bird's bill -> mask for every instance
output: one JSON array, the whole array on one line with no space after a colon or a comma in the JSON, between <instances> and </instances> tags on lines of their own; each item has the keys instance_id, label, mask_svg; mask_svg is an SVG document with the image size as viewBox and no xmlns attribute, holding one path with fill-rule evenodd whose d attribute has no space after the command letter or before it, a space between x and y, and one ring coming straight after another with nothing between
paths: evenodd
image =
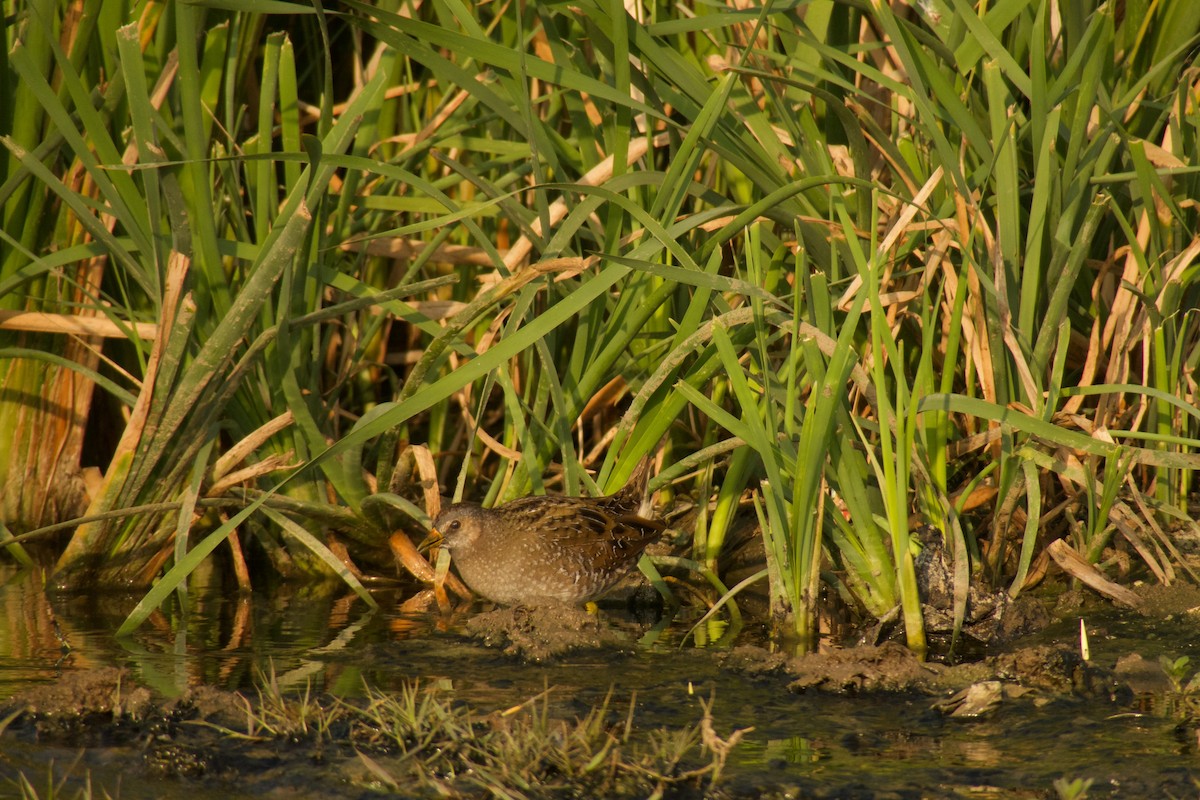
<instances>
[{"instance_id":1,"label":"bird's bill","mask_svg":"<svg viewBox=\"0 0 1200 800\"><path fill-rule=\"evenodd\" d=\"M417 546L418 552L425 553L434 547L440 545L444 538L440 531L435 528L431 528L430 532Z\"/></svg>"}]
</instances>

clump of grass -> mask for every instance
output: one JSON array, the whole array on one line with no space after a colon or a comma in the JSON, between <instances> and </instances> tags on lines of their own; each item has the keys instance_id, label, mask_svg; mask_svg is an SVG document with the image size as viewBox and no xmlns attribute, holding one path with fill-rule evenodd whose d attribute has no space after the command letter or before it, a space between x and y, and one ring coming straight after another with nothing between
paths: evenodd
<instances>
[{"instance_id":1,"label":"clump of grass","mask_svg":"<svg viewBox=\"0 0 1200 800\"><path fill-rule=\"evenodd\" d=\"M1170 683L1172 691L1177 694L1194 696L1200 693L1200 671L1193 672L1191 658L1187 655L1174 658L1163 654L1159 659L1159 664Z\"/></svg>"},{"instance_id":2,"label":"clump of grass","mask_svg":"<svg viewBox=\"0 0 1200 800\"><path fill-rule=\"evenodd\" d=\"M456 758L464 751L465 743L474 740L476 721L469 710L448 700L440 684L426 685L415 682L404 685L398 692L382 692L368 687L366 704L343 704L350 721L349 741L356 749L371 753L398 753L402 760L412 758L412 767L428 777L453 772Z\"/></svg>"},{"instance_id":3,"label":"clump of grass","mask_svg":"<svg viewBox=\"0 0 1200 800\"><path fill-rule=\"evenodd\" d=\"M257 703L246 702L247 736L253 738L281 738L294 741L313 739L319 742L330 738L332 729L340 722L343 715L341 707L333 703L325 703L313 695L310 683L306 683L303 692L298 696L290 695L280 686L273 667L261 674L256 689Z\"/></svg>"},{"instance_id":4,"label":"clump of grass","mask_svg":"<svg viewBox=\"0 0 1200 800\"><path fill-rule=\"evenodd\" d=\"M1060 800L1086 800L1090 789L1094 782L1093 778L1075 778L1071 779L1065 777L1054 780L1053 787L1056 797Z\"/></svg>"},{"instance_id":5,"label":"clump of grass","mask_svg":"<svg viewBox=\"0 0 1200 800\"><path fill-rule=\"evenodd\" d=\"M582 718L567 720L552 715L548 691L526 703L479 718L466 711L453 718L457 726L443 729L453 748L439 747L433 764L419 757L403 764L429 786L452 793L466 786L484 790L494 796L537 796L585 791L600 796L660 797L668 787L684 785L711 789L719 780L729 753L749 730L737 730L726 740L715 733L710 704L702 704L702 718L698 723L676 729L659 729L642 736L635 727L636 697L631 697L623 718L613 716L612 693ZM386 769L376 761L371 771L378 777ZM391 783L403 784L396 776Z\"/></svg>"},{"instance_id":6,"label":"clump of grass","mask_svg":"<svg viewBox=\"0 0 1200 800\"><path fill-rule=\"evenodd\" d=\"M416 782L444 795L480 791L510 797L586 792L594 796L653 797L676 785L708 790L720 780L728 756L750 729L737 730L724 739L716 732L711 701L701 703L701 718L693 725L642 732L635 723L636 697L631 697L623 715L614 713L612 692L582 718L564 719L552 712L551 689L512 708L483 713L458 702L440 685L409 684L395 693L368 689L365 701L317 701L308 690L297 696L286 696L270 681L259 689L257 702L248 702L246 732L222 728L224 734L238 738L275 738L351 748L367 771L365 784L395 792Z\"/></svg>"}]
</instances>

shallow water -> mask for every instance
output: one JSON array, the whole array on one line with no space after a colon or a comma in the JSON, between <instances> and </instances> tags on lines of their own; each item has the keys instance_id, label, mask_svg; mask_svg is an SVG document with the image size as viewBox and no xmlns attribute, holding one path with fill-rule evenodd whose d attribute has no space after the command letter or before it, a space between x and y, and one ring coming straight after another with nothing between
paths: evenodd
<instances>
[{"instance_id":1,"label":"shallow water","mask_svg":"<svg viewBox=\"0 0 1200 800\"><path fill-rule=\"evenodd\" d=\"M678 646L687 624L674 622L654 646L638 646L634 638L623 652L589 651L546 665L524 663L468 639L459 629L441 630L433 615L403 616L396 610L398 595L382 594L383 608L373 613L355 598L284 593L238 598L218 589L192 590L190 614L157 617L126 641L111 636L137 597L48 595L33 574L0 571L0 699L66 674L104 666L126 667L130 681L171 697L199 684L250 692L260 671L273 671L281 685L356 697L368 686L394 690L416 679L451 684L458 698L483 711L511 707L549 689L556 713L581 716L612 692L614 708L623 709L635 695L638 727L693 725L701 715L700 701L715 695L714 724L723 737L736 728L755 727L731 756L722 790L735 796L852 797L1052 797L1054 779L1093 778L1090 797L1196 796L1200 771L1195 720L1185 705L1160 695L1077 696L1033 691L976 720L953 720L930 708L936 698L921 694L865 693L859 696L787 692L787 677L748 678L720 667L717 650ZM172 796L184 791L195 800L260 796L265 787L202 779L155 779L140 764L141 742L88 748L36 745L7 732L0 741L0 797L18 794L12 781L23 772L45 798L50 766L61 776L76 758L71 787L90 774L93 786L121 799ZM1159 655L1200 657L1191 617L1150 621L1101 609L1089 623L1093 661L1111 667L1119 656L1135 651L1153 662ZM1066 620L1040 635L1046 641L1076 642L1079 622ZM306 795L296 778L279 777L278 787L296 796L322 796L327 786Z\"/></svg>"}]
</instances>

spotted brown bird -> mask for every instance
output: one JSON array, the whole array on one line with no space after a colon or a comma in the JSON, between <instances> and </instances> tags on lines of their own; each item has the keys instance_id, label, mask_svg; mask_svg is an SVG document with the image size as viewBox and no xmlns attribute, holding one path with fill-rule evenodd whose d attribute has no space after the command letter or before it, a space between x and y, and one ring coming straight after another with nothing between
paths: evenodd
<instances>
[{"instance_id":1,"label":"spotted brown bird","mask_svg":"<svg viewBox=\"0 0 1200 800\"><path fill-rule=\"evenodd\" d=\"M639 464L624 487L612 495L595 498L559 496L529 496L489 509L472 504L454 504L442 512L434 522L433 531L451 555L451 562L471 591L504 605L582 604L599 598L613 588L635 563L645 548L662 534L665 525L638 515L652 460L647 457Z\"/></svg>"}]
</instances>

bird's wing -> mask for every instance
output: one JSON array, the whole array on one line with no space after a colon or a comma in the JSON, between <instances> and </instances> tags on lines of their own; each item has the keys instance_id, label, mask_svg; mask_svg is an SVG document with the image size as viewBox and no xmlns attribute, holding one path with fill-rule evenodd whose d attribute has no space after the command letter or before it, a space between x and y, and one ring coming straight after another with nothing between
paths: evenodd
<instances>
[{"instance_id":1,"label":"bird's wing","mask_svg":"<svg viewBox=\"0 0 1200 800\"><path fill-rule=\"evenodd\" d=\"M665 528L663 524L631 514L612 515L594 502L556 504L543 517L543 528L546 544L576 553L581 560L599 569L607 569L631 562L652 542L659 537ZM571 501L580 498L563 498Z\"/></svg>"}]
</instances>

